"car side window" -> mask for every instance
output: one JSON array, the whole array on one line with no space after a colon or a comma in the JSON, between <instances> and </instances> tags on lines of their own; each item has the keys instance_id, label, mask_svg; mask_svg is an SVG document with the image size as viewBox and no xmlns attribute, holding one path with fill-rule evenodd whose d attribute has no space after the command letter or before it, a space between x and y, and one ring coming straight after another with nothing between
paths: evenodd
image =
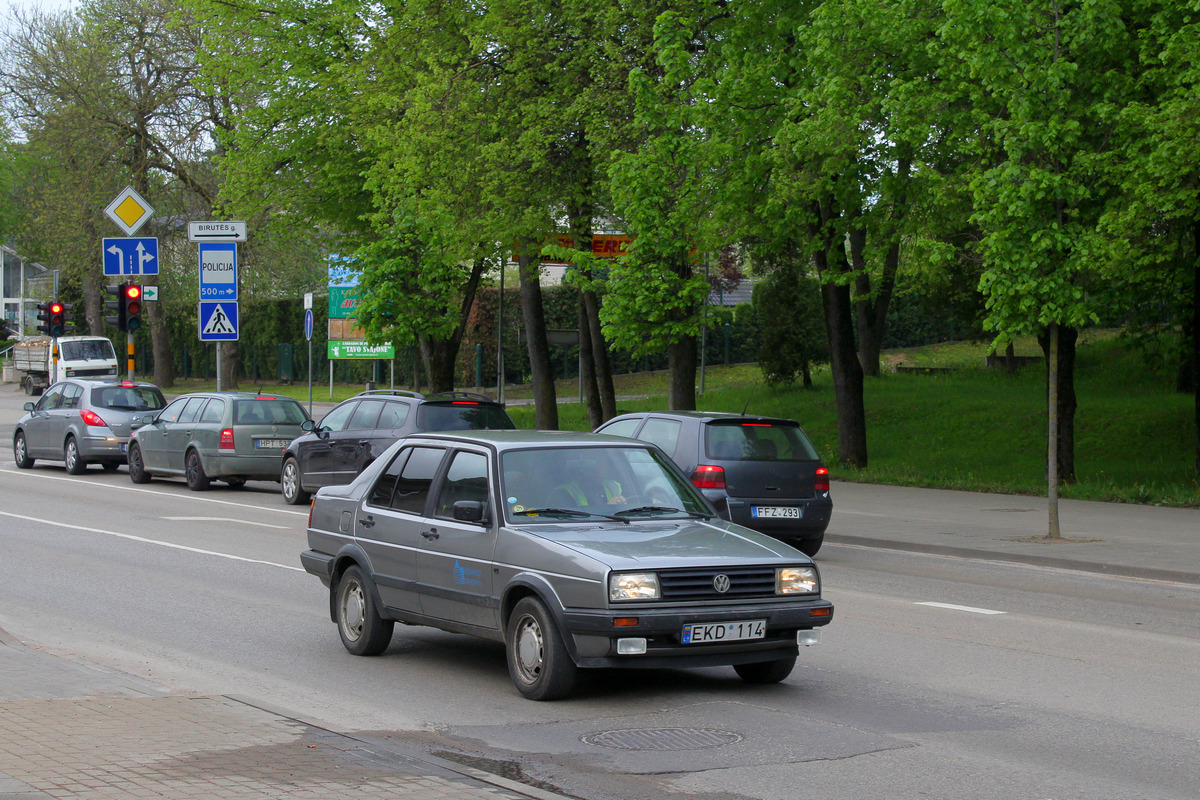
<instances>
[{"instance_id":1,"label":"car side window","mask_svg":"<svg viewBox=\"0 0 1200 800\"><path fill-rule=\"evenodd\" d=\"M444 453L443 449L437 448L415 447L412 451L397 481L395 491L392 498L391 507L397 510L417 514L423 514L433 480Z\"/></svg>"},{"instance_id":2,"label":"car side window","mask_svg":"<svg viewBox=\"0 0 1200 800\"><path fill-rule=\"evenodd\" d=\"M182 423L186 423L195 421L199 414L207 399L202 397L194 397L189 399L179 416L178 421Z\"/></svg>"},{"instance_id":3,"label":"car side window","mask_svg":"<svg viewBox=\"0 0 1200 800\"><path fill-rule=\"evenodd\" d=\"M224 417L225 401L218 398L212 398L203 409L199 417L199 422L204 423L220 423Z\"/></svg>"},{"instance_id":4,"label":"car side window","mask_svg":"<svg viewBox=\"0 0 1200 800\"><path fill-rule=\"evenodd\" d=\"M599 433L632 438L637 427L642 422L642 418L634 418L615 422L597 431Z\"/></svg>"},{"instance_id":5,"label":"car side window","mask_svg":"<svg viewBox=\"0 0 1200 800\"><path fill-rule=\"evenodd\" d=\"M390 507L392 497L400 474L411 452L411 448L406 448L399 451L388 466L377 479L368 496L367 504L385 508Z\"/></svg>"},{"instance_id":6,"label":"car side window","mask_svg":"<svg viewBox=\"0 0 1200 800\"><path fill-rule=\"evenodd\" d=\"M80 404L80 400L83 391L81 386L74 384L66 384L63 389L62 398L62 408L73 409L78 408Z\"/></svg>"},{"instance_id":7,"label":"car side window","mask_svg":"<svg viewBox=\"0 0 1200 800\"><path fill-rule=\"evenodd\" d=\"M158 421L168 423L174 422L178 419L186 404L191 398L184 397L176 400L166 407L158 417Z\"/></svg>"},{"instance_id":8,"label":"car side window","mask_svg":"<svg viewBox=\"0 0 1200 800\"><path fill-rule=\"evenodd\" d=\"M61 407L63 385L60 384L50 388L43 395L36 405L36 409L40 411L50 410Z\"/></svg>"},{"instance_id":9,"label":"car side window","mask_svg":"<svg viewBox=\"0 0 1200 800\"><path fill-rule=\"evenodd\" d=\"M440 489L435 507L435 516L452 519L454 503L461 500L482 502L486 505L489 496L488 483L487 456L469 451L460 451L455 453Z\"/></svg>"},{"instance_id":10,"label":"car side window","mask_svg":"<svg viewBox=\"0 0 1200 800\"><path fill-rule=\"evenodd\" d=\"M402 428L405 424L409 415L410 407L407 403L399 402L386 402L380 416L376 427L382 429L393 429Z\"/></svg>"},{"instance_id":11,"label":"car side window","mask_svg":"<svg viewBox=\"0 0 1200 800\"><path fill-rule=\"evenodd\" d=\"M650 442L658 446L669 455L673 455L676 449L681 427L681 423L677 420L650 417L645 423L637 438L641 440Z\"/></svg>"},{"instance_id":12,"label":"car side window","mask_svg":"<svg viewBox=\"0 0 1200 800\"><path fill-rule=\"evenodd\" d=\"M344 429L352 414L358 405L357 401L353 402L348 402L335 408L328 413L320 422L320 428L332 431L340 431Z\"/></svg>"},{"instance_id":13,"label":"car side window","mask_svg":"<svg viewBox=\"0 0 1200 800\"><path fill-rule=\"evenodd\" d=\"M374 429L384 402L379 400L365 400L359 403L346 426L346 430L353 430Z\"/></svg>"}]
</instances>

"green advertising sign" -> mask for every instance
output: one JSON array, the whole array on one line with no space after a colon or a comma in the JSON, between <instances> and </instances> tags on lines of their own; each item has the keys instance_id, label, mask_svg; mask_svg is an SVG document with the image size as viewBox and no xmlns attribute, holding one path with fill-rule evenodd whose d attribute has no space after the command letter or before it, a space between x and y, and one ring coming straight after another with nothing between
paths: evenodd
<instances>
[{"instance_id":1,"label":"green advertising sign","mask_svg":"<svg viewBox=\"0 0 1200 800\"><path fill-rule=\"evenodd\" d=\"M328 359L392 359L396 356L394 344L371 345L363 341L354 341L328 341Z\"/></svg>"},{"instance_id":2,"label":"green advertising sign","mask_svg":"<svg viewBox=\"0 0 1200 800\"><path fill-rule=\"evenodd\" d=\"M328 319L347 319L355 317L358 301L358 288L349 286L330 286L328 298Z\"/></svg>"}]
</instances>

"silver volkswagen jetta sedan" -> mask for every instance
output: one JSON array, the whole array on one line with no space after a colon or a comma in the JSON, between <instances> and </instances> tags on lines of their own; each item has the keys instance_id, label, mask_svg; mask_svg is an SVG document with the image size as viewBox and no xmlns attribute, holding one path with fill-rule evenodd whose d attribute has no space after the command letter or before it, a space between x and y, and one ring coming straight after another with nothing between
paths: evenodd
<instances>
[{"instance_id":1,"label":"silver volkswagen jetta sedan","mask_svg":"<svg viewBox=\"0 0 1200 800\"><path fill-rule=\"evenodd\" d=\"M412 435L396 442L350 484L320 488L312 503L303 566L330 588L330 611L344 646L356 655L378 655L388 647L395 622L428 626L505 642L510 676L523 696L542 701L568 695L581 668L732 667L743 680L756 683L780 682L792 672L800 645L816 644L834 609L822 596L819 570L808 556L780 541L722 519L679 469L653 445L618 437L541 431L475 431Z\"/></svg>"}]
</instances>

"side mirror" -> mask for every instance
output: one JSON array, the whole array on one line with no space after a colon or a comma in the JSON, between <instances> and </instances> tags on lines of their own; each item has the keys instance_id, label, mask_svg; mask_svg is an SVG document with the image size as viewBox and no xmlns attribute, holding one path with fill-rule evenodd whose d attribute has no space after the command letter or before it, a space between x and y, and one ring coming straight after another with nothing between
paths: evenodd
<instances>
[{"instance_id":1,"label":"side mirror","mask_svg":"<svg viewBox=\"0 0 1200 800\"><path fill-rule=\"evenodd\" d=\"M26 402L23 406L24 411L33 411L35 408L35 404L32 402Z\"/></svg>"},{"instance_id":2,"label":"side mirror","mask_svg":"<svg viewBox=\"0 0 1200 800\"><path fill-rule=\"evenodd\" d=\"M480 501L460 500L453 503L453 508L452 515L455 520L460 521L482 524L486 523L485 515L486 511L486 504Z\"/></svg>"},{"instance_id":3,"label":"side mirror","mask_svg":"<svg viewBox=\"0 0 1200 800\"><path fill-rule=\"evenodd\" d=\"M314 421L310 419L306 419L301 425L301 429L307 432L313 430L315 426Z\"/></svg>"}]
</instances>

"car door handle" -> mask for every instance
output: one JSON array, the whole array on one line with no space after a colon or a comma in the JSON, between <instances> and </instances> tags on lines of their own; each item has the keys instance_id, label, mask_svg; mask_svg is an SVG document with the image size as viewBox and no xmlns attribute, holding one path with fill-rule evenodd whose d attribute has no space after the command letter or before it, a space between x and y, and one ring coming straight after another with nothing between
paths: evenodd
<instances>
[{"instance_id":1,"label":"car door handle","mask_svg":"<svg viewBox=\"0 0 1200 800\"><path fill-rule=\"evenodd\" d=\"M424 538L430 541L435 540L439 538L439 535L434 527L423 531L419 534Z\"/></svg>"},{"instance_id":2,"label":"car door handle","mask_svg":"<svg viewBox=\"0 0 1200 800\"><path fill-rule=\"evenodd\" d=\"M374 527L375 522L371 516L367 517L359 520L359 524L367 528Z\"/></svg>"}]
</instances>

